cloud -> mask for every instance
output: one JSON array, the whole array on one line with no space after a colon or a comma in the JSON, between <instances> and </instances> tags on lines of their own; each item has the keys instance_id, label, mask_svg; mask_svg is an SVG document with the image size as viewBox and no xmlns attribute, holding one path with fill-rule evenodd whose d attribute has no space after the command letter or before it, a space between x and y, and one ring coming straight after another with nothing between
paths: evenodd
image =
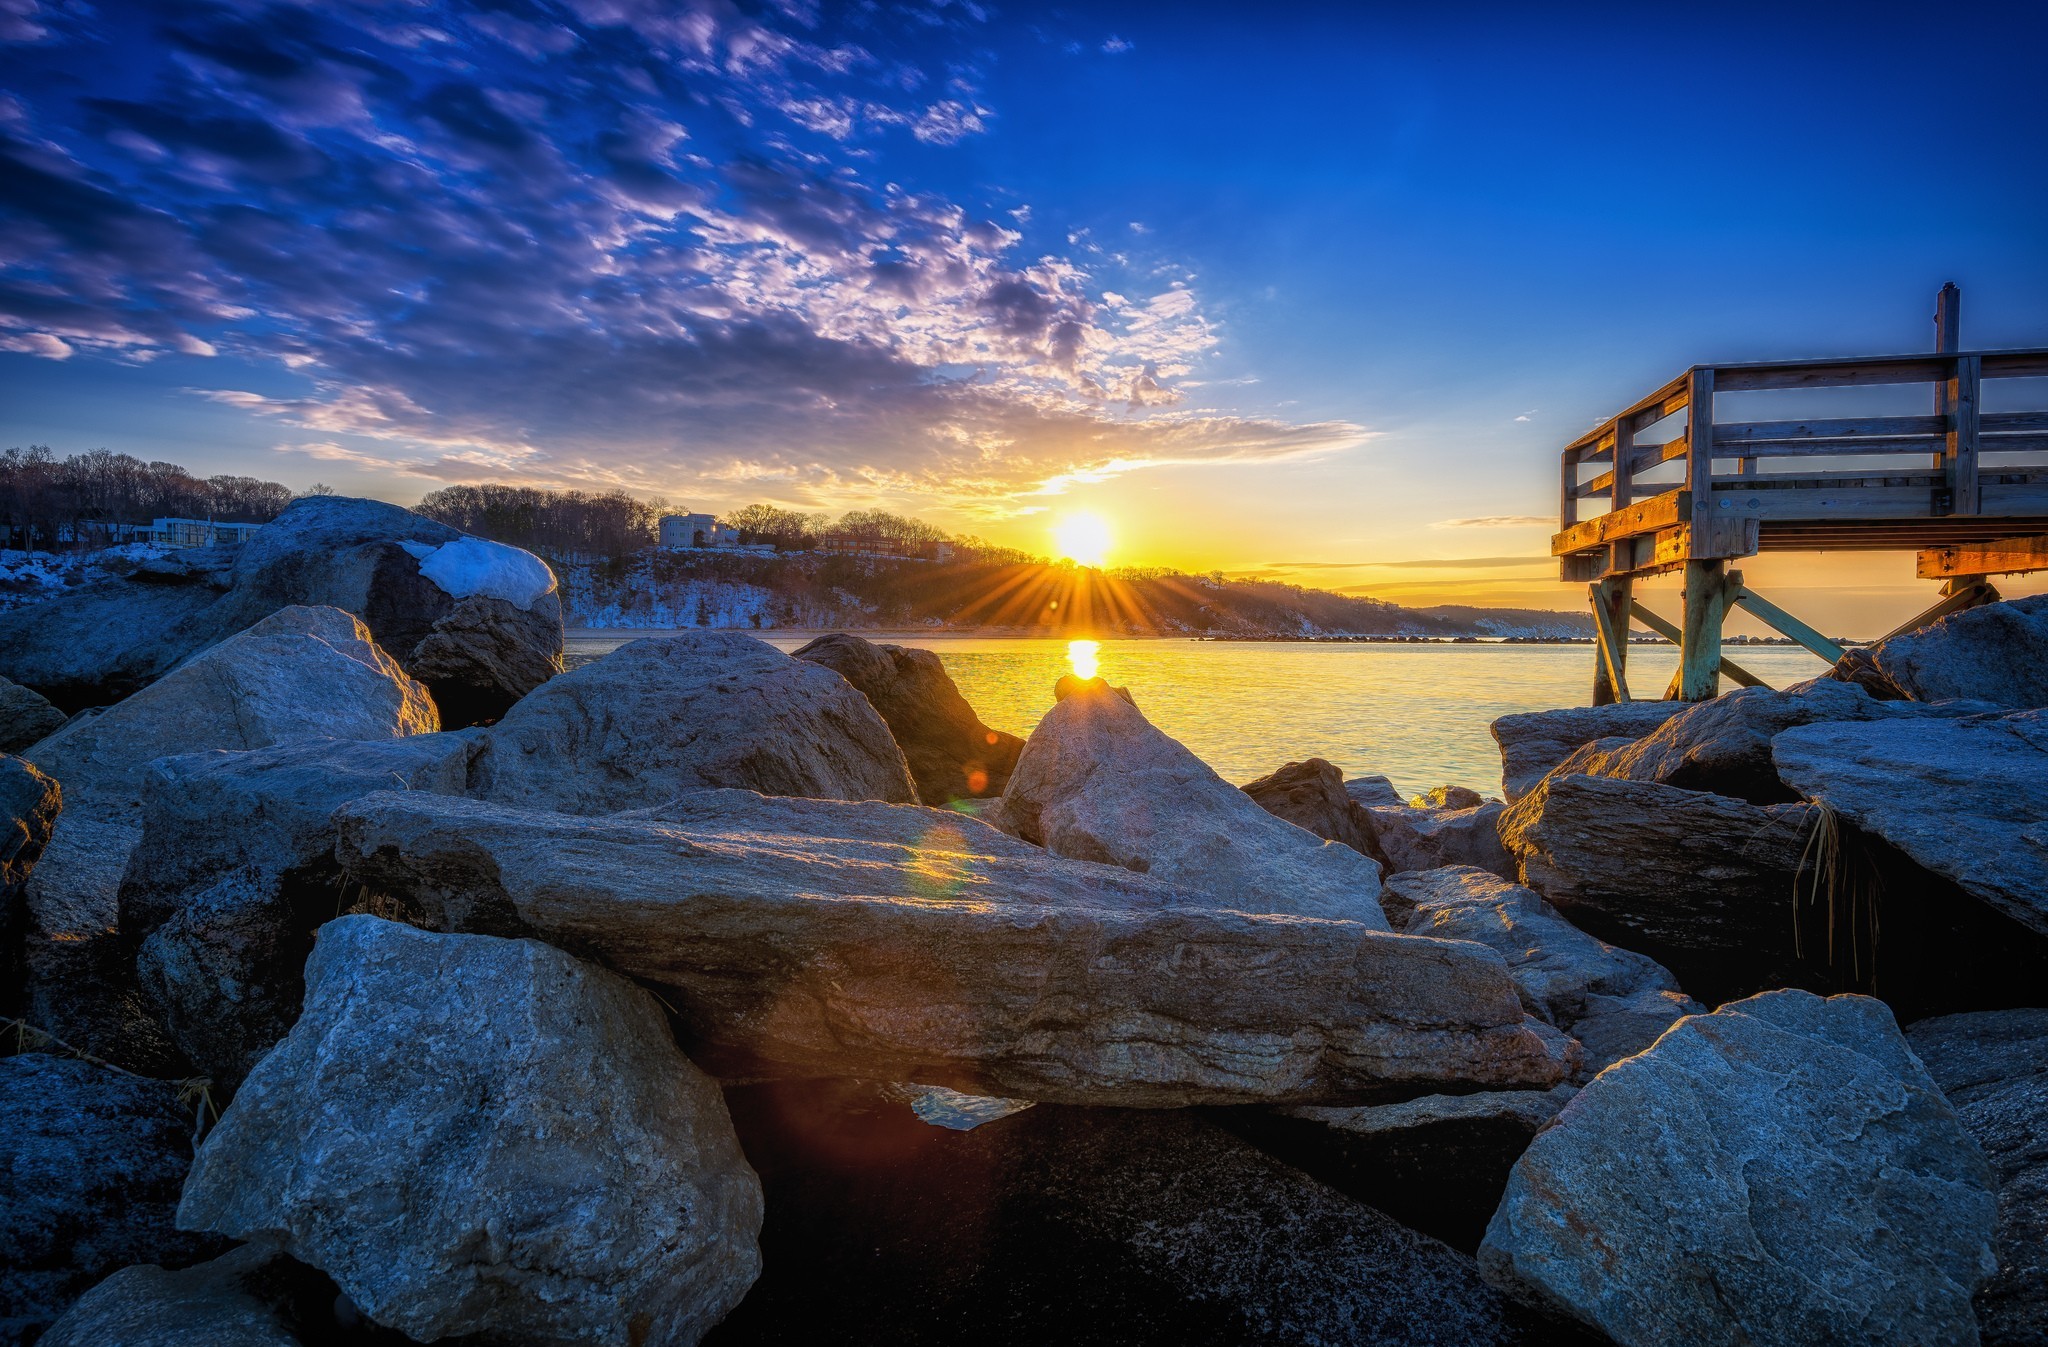
<instances>
[{"instance_id":1,"label":"cloud","mask_svg":"<svg viewBox=\"0 0 2048 1347\"><path fill-rule=\"evenodd\" d=\"M1443 528L1502 528L1552 526L1557 522L1554 516L1531 515L1501 515L1451 519L1434 522L1430 527Z\"/></svg>"},{"instance_id":2,"label":"cloud","mask_svg":"<svg viewBox=\"0 0 2048 1347\"><path fill-rule=\"evenodd\" d=\"M298 377L298 391L211 386L203 395L316 436L290 450L435 481L472 477L669 492L697 479L784 481L791 496L914 496L996 514L1076 483L1168 464L1274 461L1342 452L1369 437L1349 422L1298 423L1187 410L1184 391L1220 336L1192 284L1129 275L1113 258L1024 251L1028 211L1000 200L985 211L852 156L936 151L985 132L996 114L980 96L973 14L959 5L744 11L725 0L568 0L556 6L452 6L400 22L377 11L246 2L237 10L193 3L126 31L117 10L91 30L38 44L48 71L22 93L24 116L0 125L0 345L54 357L139 359L175 351L278 364Z\"/></svg>"},{"instance_id":3,"label":"cloud","mask_svg":"<svg viewBox=\"0 0 2048 1347\"><path fill-rule=\"evenodd\" d=\"M1105 54L1114 55L1128 53L1134 49L1134 43L1119 36L1112 35L1101 44L1100 50Z\"/></svg>"},{"instance_id":4,"label":"cloud","mask_svg":"<svg viewBox=\"0 0 2048 1347\"><path fill-rule=\"evenodd\" d=\"M1395 569L1488 569L1537 565L1554 565L1556 560L1550 556L1501 556L1413 559L1389 561L1342 562L1285 562L1267 563L1271 568L1289 570L1390 568Z\"/></svg>"}]
</instances>

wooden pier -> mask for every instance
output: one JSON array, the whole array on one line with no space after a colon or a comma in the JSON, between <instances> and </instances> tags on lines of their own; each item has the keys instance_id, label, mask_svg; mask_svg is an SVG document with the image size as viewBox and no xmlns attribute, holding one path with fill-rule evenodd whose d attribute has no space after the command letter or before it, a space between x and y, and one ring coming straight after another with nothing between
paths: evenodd
<instances>
[{"instance_id":1,"label":"wooden pier","mask_svg":"<svg viewBox=\"0 0 2048 1347\"><path fill-rule=\"evenodd\" d=\"M1919 576L1944 581L1940 601L1900 630L1997 597L1988 576L2048 568L2048 395L2035 410L1984 411L1983 389L1995 380L2048 376L2048 349L1959 350L1959 295L1951 284L1937 300L1935 351L1915 354L1694 367L1566 446L1561 455L1560 529L1551 542L1565 581L1587 582L1598 635L1594 704L1631 699L1626 668L1630 623L1639 622L1680 645L1680 667L1663 696L1702 701L1717 695L1720 675L1747 686L1761 681L1723 657L1721 635L1725 612L1736 606L1832 663L1844 653L1832 641L1743 585L1729 562L1763 551L1917 550ZM1715 395L1765 390L1853 388L1927 385L1928 414L1727 422L1715 418ZM1633 598L1635 579L1678 571L1684 574L1683 609L1678 623L1667 622ZM1605 512L1581 519L1582 505Z\"/></svg>"}]
</instances>

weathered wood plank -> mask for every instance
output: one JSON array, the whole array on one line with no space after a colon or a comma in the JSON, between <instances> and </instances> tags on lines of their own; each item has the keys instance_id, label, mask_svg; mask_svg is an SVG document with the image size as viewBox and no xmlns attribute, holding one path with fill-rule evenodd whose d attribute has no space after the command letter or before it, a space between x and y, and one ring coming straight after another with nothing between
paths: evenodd
<instances>
[{"instance_id":1,"label":"weathered wood plank","mask_svg":"<svg viewBox=\"0 0 2048 1347\"><path fill-rule=\"evenodd\" d=\"M1628 613L1632 597L1632 580L1625 576L1598 581L1589 587L1589 597L1596 625L1596 664L1592 705L1632 700L1626 677Z\"/></svg>"},{"instance_id":2,"label":"weathered wood plank","mask_svg":"<svg viewBox=\"0 0 2048 1347\"><path fill-rule=\"evenodd\" d=\"M1793 640L1830 664L1840 660L1845 652L1840 646L1792 615L1738 583L1733 593L1733 602L1781 634Z\"/></svg>"},{"instance_id":3,"label":"weathered wood plank","mask_svg":"<svg viewBox=\"0 0 2048 1347\"><path fill-rule=\"evenodd\" d=\"M1808 439L1758 440L1737 444L1717 445L1714 458L1757 457L1773 458L1927 453L1940 447L1944 436L1936 434L1914 438L1894 437L1842 437L1834 439Z\"/></svg>"},{"instance_id":4,"label":"weathered wood plank","mask_svg":"<svg viewBox=\"0 0 2048 1347\"><path fill-rule=\"evenodd\" d=\"M1578 476L1579 453L1576 449L1568 448L1561 453L1560 510L1559 516L1561 528L1568 530L1577 522Z\"/></svg>"},{"instance_id":5,"label":"weathered wood plank","mask_svg":"<svg viewBox=\"0 0 2048 1347\"><path fill-rule=\"evenodd\" d=\"M1630 420L1633 429L1639 430L1681 408L1688 383L1688 375L1681 375L1648 396L1631 405L1616 416L1608 418L1572 442L1567 448L1597 447L1601 441L1610 439L1616 423L1624 419ZM1655 409L1656 415L1643 419L1645 413Z\"/></svg>"},{"instance_id":6,"label":"weathered wood plank","mask_svg":"<svg viewBox=\"0 0 2048 1347\"><path fill-rule=\"evenodd\" d=\"M1696 542L1698 531L1712 518L1714 507L1709 488L1713 478L1712 455L1715 434L1714 419L1715 370L1697 367L1690 372L1688 386L1685 472L1684 483L1691 492L1691 510L1688 522L1694 526Z\"/></svg>"},{"instance_id":7,"label":"weathered wood plank","mask_svg":"<svg viewBox=\"0 0 2048 1347\"><path fill-rule=\"evenodd\" d=\"M1941 436L1947 428L1945 419L1939 416L1886 416L1719 424L1715 428L1716 445L1741 446L1753 441L1776 441L1857 436Z\"/></svg>"},{"instance_id":8,"label":"weathered wood plank","mask_svg":"<svg viewBox=\"0 0 2048 1347\"><path fill-rule=\"evenodd\" d=\"M1946 400L1949 410L1944 465L1951 497L1951 513L1964 515L1979 514L1981 503L1979 472L1979 411L1981 364L1978 356L1965 354L1956 357L1954 370L1947 387Z\"/></svg>"},{"instance_id":9,"label":"weathered wood plank","mask_svg":"<svg viewBox=\"0 0 2048 1347\"><path fill-rule=\"evenodd\" d=\"M1552 537L1552 554L1560 556L1589 550L1623 537L1653 531L1679 523L1690 516L1690 493L1682 490L1668 490L1659 495L1635 502L1623 509L1572 525Z\"/></svg>"},{"instance_id":10,"label":"weathered wood plank","mask_svg":"<svg viewBox=\"0 0 2048 1347\"><path fill-rule=\"evenodd\" d=\"M2003 538L1981 543L1940 547L1920 551L1916 559L1916 576L1925 579L1948 579L1960 577L2048 570L2048 534Z\"/></svg>"},{"instance_id":11,"label":"weathered wood plank","mask_svg":"<svg viewBox=\"0 0 2048 1347\"><path fill-rule=\"evenodd\" d=\"M1944 352L1899 355L1835 358L1813 361L1742 362L1715 366L1718 390L1727 392L1782 388L1849 386L1890 383L1936 382L1948 378L1953 356ZM1988 378L2048 376L2048 348L2015 348L1972 352L1982 360L1982 376Z\"/></svg>"}]
</instances>

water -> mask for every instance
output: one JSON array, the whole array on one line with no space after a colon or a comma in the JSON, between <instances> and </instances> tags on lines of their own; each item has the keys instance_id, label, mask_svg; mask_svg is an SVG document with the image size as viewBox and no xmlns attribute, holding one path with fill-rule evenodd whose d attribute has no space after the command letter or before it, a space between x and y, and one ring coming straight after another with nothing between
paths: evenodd
<instances>
[{"instance_id":1,"label":"water","mask_svg":"<svg viewBox=\"0 0 2048 1347\"><path fill-rule=\"evenodd\" d=\"M934 650L986 724L1025 736L1051 705L1056 678L1092 661L1111 683L1128 687L1148 719L1184 743L1230 781L1244 783L1288 761L1323 756L1349 776L1383 772L1409 796L1443 783L1468 785L1493 795L1499 788L1499 756L1487 727L1500 714L1587 704L1594 656L1591 646L1475 644L1336 644L1126 639L1079 642L1040 639L889 635L884 640ZM1778 688L1825 671L1817 657L1793 647L1750 647L1730 652L1745 667ZM1631 647L1629 675L1638 696L1660 694L1676 666L1675 647ZM633 639L674 632L609 632L569 636L566 650L573 665ZM795 650L811 636L767 636L779 649Z\"/></svg>"}]
</instances>

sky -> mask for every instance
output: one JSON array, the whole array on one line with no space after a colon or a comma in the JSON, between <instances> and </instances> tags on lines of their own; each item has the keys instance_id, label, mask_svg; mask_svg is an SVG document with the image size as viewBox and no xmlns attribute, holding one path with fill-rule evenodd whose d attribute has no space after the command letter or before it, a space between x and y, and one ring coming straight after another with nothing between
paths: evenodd
<instances>
[{"instance_id":1,"label":"sky","mask_svg":"<svg viewBox=\"0 0 2048 1347\"><path fill-rule=\"evenodd\" d=\"M1396 600L1583 608L1547 556L1562 444L1694 363L1925 349L1938 286L1962 286L1966 347L2048 345L2048 7L1847 5L1017 5L625 0L489 3L0 3L0 444L100 449L406 502L453 481L612 489L712 513L757 501L826 512L880 506L1039 553L1077 512L1108 523L1112 562L1263 576ZM1900 553L1750 558L1750 582L1830 631L1880 631L1932 599Z\"/></svg>"}]
</instances>

